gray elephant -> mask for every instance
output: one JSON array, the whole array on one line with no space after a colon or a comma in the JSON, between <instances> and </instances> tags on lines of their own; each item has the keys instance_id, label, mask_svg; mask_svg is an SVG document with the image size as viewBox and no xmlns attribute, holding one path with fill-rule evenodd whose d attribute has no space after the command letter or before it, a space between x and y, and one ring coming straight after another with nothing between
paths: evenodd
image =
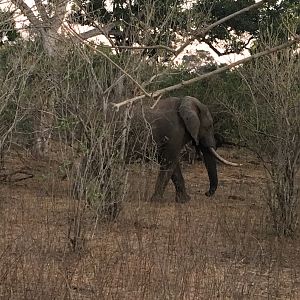
<instances>
[{"instance_id":1,"label":"gray elephant","mask_svg":"<svg viewBox=\"0 0 300 300\"><path fill-rule=\"evenodd\" d=\"M191 198L187 193L179 162L180 153L185 144L191 141L198 151L202 152L210 183L209 190L204 194L211 197L216 191L218 184L218 180L216 159L226 164L237 166L238 164L232 163L227 161L217 154L215 150L216 146L213 127L213 119L206 105L202 104L198 99L188 96L182 98L172 97L160 100L154 109L150 109L146 114L146 120L150 123L152 130L153 138L157 145L158 157L160 169L156 184L154 193L151 199L153 201L161 201L166 187L171 178L176 190L176 201L182 203L187 201Z\"/></svg>"}]
</instances>

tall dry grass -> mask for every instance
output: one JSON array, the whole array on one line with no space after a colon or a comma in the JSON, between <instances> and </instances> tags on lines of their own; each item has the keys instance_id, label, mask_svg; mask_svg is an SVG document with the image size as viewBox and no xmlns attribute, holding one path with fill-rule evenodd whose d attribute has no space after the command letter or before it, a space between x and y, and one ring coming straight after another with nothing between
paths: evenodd
<instances>
[{"instance_id":1,"label":"tall dry grass","mask_svg":"<svg viewBox=\"0 0 300 300\"><path fill-rule=\"evenodd\" d=\"M254 156L233 150L231 155L239 155L245 163L246 170L230 169L220 166L220 187L214 199L207 199L203 195L207 181L204 166L200 164L183 167L192 199L187 205L175 204L173 189L169 187L165 196L165 203L152 204L147 201L151 194L156 172L152 171L148 162L144 170L135 165L130 167L127 196L116 222L95 219L96 215L87 210L80 217L83 237L75 250L68 236L71 220L74 216L73 206L75 202L69 198L68 189L71 185L68 180L61 181L58 169L60 161L56 151L54 156L56 163L44 162L34 178L22 183L1 185L1 195L0 294L3 299L125 299L220 299L230 298L243 299L286 298L295 299L299 298L299 270L298 255L300 246L298 239L279 238L273 235L268 222L268 209L263 199L263 190L266 179L262 168L253 164Z\"/></svg>"}]
</instances>

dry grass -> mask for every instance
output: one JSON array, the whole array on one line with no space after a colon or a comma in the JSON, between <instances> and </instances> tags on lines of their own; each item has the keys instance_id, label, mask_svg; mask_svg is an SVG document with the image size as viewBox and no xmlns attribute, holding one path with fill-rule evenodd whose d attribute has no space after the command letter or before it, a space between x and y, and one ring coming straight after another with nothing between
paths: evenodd
<instances>
[{"instance_id":1,"label":"dry grass","mask_svg":"<svg viewBox=\"0 0 300 300\"><path fill-rule=\"evenodd\" d=\"M173 187L169 186L163 203L148 203L155 178L155 169L138 165L131 165L128 199L116 222L97 221L87 209L81 219L84 235L80 251L74 252L68 238L68 230L74 215L74 201L68 198L70 186L67 181L63 180L58 167L61 163L55 157L48 161L38 162L23 157L23 164L31 165L34 178L16 183L0 183L0 299L7 299L280 299L299 299L300 295L300 246L299 237L288 239L276 237L268 226L266 202L263 198L265 178L263 170L249 153L235 149L224 149L222 154L226 157L246 161L242 168L219 167L220 186L214 198L207 198L203 195L209 185L203 164L185 165L184 172L192 199L188 204L175 204ZM6 167L15 167L22 162L12 155Z\"/></svg>"}]
</instances>

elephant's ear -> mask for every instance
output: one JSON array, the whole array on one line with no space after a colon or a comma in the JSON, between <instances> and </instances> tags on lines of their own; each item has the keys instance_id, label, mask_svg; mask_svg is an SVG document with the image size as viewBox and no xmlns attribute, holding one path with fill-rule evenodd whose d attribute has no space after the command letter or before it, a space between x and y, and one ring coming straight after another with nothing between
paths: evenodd
<instances>
[{"instance_id":1,"label":"elephant's ear","mask_svg":"<svg viewBox=\"0 0 300 300\"><path fill-rule=\"evenodd\" d=\"M198 135L200 127L200 121L195 103L190 99L184 99L180 105L179 108L179 113L184 122L188 132L189 132L191 136L197 145L199 144L199 139Z\"/></svg>"}]
</instances>

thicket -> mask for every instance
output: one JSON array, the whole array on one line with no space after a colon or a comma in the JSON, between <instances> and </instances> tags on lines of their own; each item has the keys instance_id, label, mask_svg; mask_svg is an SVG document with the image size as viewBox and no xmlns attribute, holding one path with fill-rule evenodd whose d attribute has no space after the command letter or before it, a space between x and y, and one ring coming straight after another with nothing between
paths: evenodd
<instances>
[{"instance_id":1,"label":"thicket","mask_svg":"<svg viewBox=\"0 0 300 300\"><path fill-rule=\"evenodd\" d=\"M264 167L269 178L265 198L270 210L270 219L276 232L280 235L293 235L297 228L299 216L299 182L297 182L297 174L300 168L300 100L300 73L299 54L296 48L289 48L272 54L245 65L237 70L237 74L240 78L239 82L240 87L236 86L236 91L232 94L224 91L219 94L220 101L235 120L241 141L257 155ZM260 38L260 47L269 47L277 43L282 37L282 28L265 31ZM291 27L285 36L292 34L295 27Z\"/></svg>"},{"instance_id":2,"label":"thicket","mask_svg":"<svg viewBox=\"0 0 300 300\"><path fill-rule=\"evenodd\" d=\"M150 74L149 67L144 64L139 57L128 53L116 55L106 48L98 47L109 57L110 61L97 52L85 46L68 42L60 45L60 57L49 57L44 53L38 41L24 41L0 48L0 89L1 93L0 122L0 146L3 171L6 163L5 155L17 149L35 156L33 149L35 138L41 127L45 129L43 135L50 141L49 152L45 155L51 158L51 149L58 144L62 171L71 182L70 197L79 200L73 202L74 214L70 228L70 239L77 248L78 239L83 236L80 220L86 209L93 212L97 219L114 219L119 213L121 205L127 194L128 165L132 160L143 159L152 160L155 149L141 110L139 121L132 124L132 107L127 107L117 112L112 108L111 103L133 95L136 87L114 64L120 66L140 81ZM48 101L53 101L53 111L43 110L43 106L49 107Z\"/></svg>"},{"instance_id":3,"label":"thicket","mask_svg":"<svg viewBox=\"0 0 300 300\"><path fill-rule=\"evenodd\" d=\"M270 211L270 222L278 235L293 235L298 225L299 196L299 186L296 178L300 167L300 100L300 73L299 54L296 48L292 47L258 59L234 70L224 73L203 81L199 84L192 85L171 93L168 95L180 96L188 94L198 98L209 106L215 121L215 130L227 140L249 149L258 157L265 169L269 180L266 189L265 199ZM263 30L259 42L259 48L273 47L295 31L296 27L291 24L289 28L285 22L281 27ZM160 88L193 78L195 71L190 71L186 68L174 68L160 82ZM212 70L218 66L211 64L208 71ZM198 72L205 72L205 68L199 68Z\"/></svg>"},{"instance_id":4,"label":"thicket","mask_svg":"<svg viewBox=\"0 0 300 300\"><path fill-rule=\"evenodd\" d=\"M119 67L127 72L149 90L165 87L191 78L196 74L208 72L218 67L215 63L208 63L195 70L183 65L179 66L149 63L143 55L125 50L117 55L105 47L97 46L93 49L67 40L60 45L60 56L50 57L45 54L38 39L34 41L21 41L1 47L0 82L0 145L2 168L5 161L5 154L14 147L30 150L39 128L44 128L43 136L50 137L52 142L60 142L65 172L72 182L71 196L81 200L76 207L77 211L85 210L88 204L98 214L114 218L120 210L120 204L125 198L127 190L128 162L134 161L138 158L153 160L155 149L147 150L149 144L153 145L151 137L146 124L132 123L133 110L130 105L117 112L113 110L110 104L138 94L138 87ZM299 61L297 52L293 48L266 56L246 65L169 94L179 96L187 94L198 98L209 106L214 116L216 130L230 140L236 141L254 151L261 159L269 175L270 181L267 198L274 226L278 233L293 234L297 225L298 194L295 180L299 165ZM271 46L279 42L273 33L261 39L262 45ZM43 108L50 100L53 104L52 112ZM143 122L143 109L138 109L140 122ZM108 59L98 52L97 48L106 54ZM44 122L52 126L40 126Z\"/></svg>"}]
</instances>

